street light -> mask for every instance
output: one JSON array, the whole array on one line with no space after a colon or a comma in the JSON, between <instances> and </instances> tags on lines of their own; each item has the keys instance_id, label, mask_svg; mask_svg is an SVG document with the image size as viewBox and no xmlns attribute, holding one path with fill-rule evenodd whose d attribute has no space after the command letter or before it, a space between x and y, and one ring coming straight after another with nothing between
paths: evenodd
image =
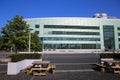
<instances>
[{"instance_id":1,"label":"street light","mask_svg":"<svg viewBox=\"0 0 120 80\"><path fill-rule=\"evenodd\" d=\"M98 50L97 51L98 47L98 42L97 44L98 40L96 40L96 54Z\"/></svg>"},{"instance_id":2,"label":"street light","mask_svg":"<svg viewBox=\"0 0 120 80\"><path fill-rule=\"evenodd\" d=\"M34 29L29 28L27 29L29 32L29 54L31 51L31 35L30 31Z\"/></svg>"}]
</instances>

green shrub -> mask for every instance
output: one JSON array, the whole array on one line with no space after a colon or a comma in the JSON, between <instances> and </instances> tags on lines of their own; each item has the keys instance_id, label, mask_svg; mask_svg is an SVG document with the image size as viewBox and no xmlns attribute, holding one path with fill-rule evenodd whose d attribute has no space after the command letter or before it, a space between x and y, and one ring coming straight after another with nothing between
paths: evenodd
<instances>
[{"instance_id":1,"label":"green shrub","mask_svg":"<svg viewBox=\"0 0 120 80\"><path fill-rule=\"evenodd\" d=\"M114 58L119 59L120 59L120 54L114 54Z\"/></svg>"},{"instance_id":2,"label":"green shrub","mask_svg":"<svg viewBox=\"0 0 120 80\"><path fill-rule=\"evenodd\" d=\"M120 54L111 53L111 54L106 53L102 53L101 55L100 53L100 58L113 58L120 59Z\"/></svg>"},{"instance_id":3,"label":"green shrub","mask_svg":"<svg viewBox=\"0 0 120 80\"><path fill-rule=\"evenodd\" d=\"M103 53L101 55L100 53L100 58L113 58L115 56L113 54Z\"/></svg>"},{"instance_id":4,"label":"green shrub","mask_svg":"<svg viewBox=\"0 0 120 80\"><path fill-rule=\"evenodd\" d=\"M20 61L26 59L40 59L41 58L41 54L34 53L36 54L15 54L11 55L11 61L14 62Z\"/></svg>"}]
</instances>

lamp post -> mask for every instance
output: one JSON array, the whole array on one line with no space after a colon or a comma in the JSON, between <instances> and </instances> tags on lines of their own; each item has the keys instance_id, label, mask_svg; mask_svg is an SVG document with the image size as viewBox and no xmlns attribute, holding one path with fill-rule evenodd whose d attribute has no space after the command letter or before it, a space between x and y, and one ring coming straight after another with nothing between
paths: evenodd
<instances>
[{"instance_id":1,"label":"lamp post","mask_svg":"<svg viewBox=\"0 0 120 80\"><path fill-rule=\"evenodd\" d=\"M28 28L29 34L29 54L31 51L31 35L30 31L34 29Z\"/></svg>"},{"instance_id":2,"label":"lamp post","mask_svg":"<svg viewBox=\"0 0 120 80\"><path fill-rule=\"evenodd\" d=\"M97 39L96 41L96 51L97 49Z\"/></svg>"},{"instance_id":3,"label":"lamp post","mask_svg":"<svg viewBox=\"0 0 120 80\"><path fill-rule=\"evenodd\" d=\"M44 41L43 43L44 39L43 37L42 42L42 60L44 60Z\"/></svg>"},{"instance_id":4,"label":"lamp post","mask_svg":"<svg viewBox=\"0 0 120 80\"><path fill-rule=\"evenodd\" d=\"M44 53L44 39L43 37L42 44L42 50Z\"/></svg>"},{"instance_id":5,"label":"lamp post","mask_svg":"<svg viewBox=\"0 0 120 80\"><path fill-rule=\"evenodd\" d=\"M96 54L98 50L97 51L98 47L97 41L99 40L96 40Z\"/></svg>"}]
</instances>

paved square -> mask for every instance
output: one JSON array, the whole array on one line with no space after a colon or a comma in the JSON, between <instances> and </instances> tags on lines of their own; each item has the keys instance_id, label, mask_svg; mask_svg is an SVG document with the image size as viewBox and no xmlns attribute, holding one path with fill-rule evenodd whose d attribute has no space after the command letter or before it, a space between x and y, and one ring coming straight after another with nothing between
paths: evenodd
<instances>
[{"instance_id":1,"label":"paved square","mask_svg":"<svg viewBox=\"0 0 120 80\"><path fill-rule=\"evenodd\" d=\"M49 74L46 76L36 76L28 75L23 72L18 73L20 74L14 75L8 75L6 74L7 68L7 64L3 63L0 63L0 80L120 80L120 74L104 73L98 72L100 71L95 71L94 68L95 68L94 64L99 62L99 55L95 55L91 54L93 55L88 54L84 55L77 54L73 55L72 54L70 55L64 55L60 54L62 55L44 55L45 60L49 60L53 63L56 64L56 73L54 75L50 74Z\"/></svg>"}]
</instances>

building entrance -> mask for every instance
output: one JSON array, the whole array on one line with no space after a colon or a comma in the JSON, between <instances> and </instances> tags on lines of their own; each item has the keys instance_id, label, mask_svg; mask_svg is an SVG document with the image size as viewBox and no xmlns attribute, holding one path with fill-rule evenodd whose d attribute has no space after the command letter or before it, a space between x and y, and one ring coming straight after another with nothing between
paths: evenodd
<instances>
[{"instance_id":1,"label":"building entrance","mask_svg":"<svg viewBox=\"0 0 120 80\"><path fill-rule=\"evenodd\" d=\"M103 27L104 41L105 50L114 50L115 49L114 36L114 26L104 25Z\"/></svg>"}]
</instances>

